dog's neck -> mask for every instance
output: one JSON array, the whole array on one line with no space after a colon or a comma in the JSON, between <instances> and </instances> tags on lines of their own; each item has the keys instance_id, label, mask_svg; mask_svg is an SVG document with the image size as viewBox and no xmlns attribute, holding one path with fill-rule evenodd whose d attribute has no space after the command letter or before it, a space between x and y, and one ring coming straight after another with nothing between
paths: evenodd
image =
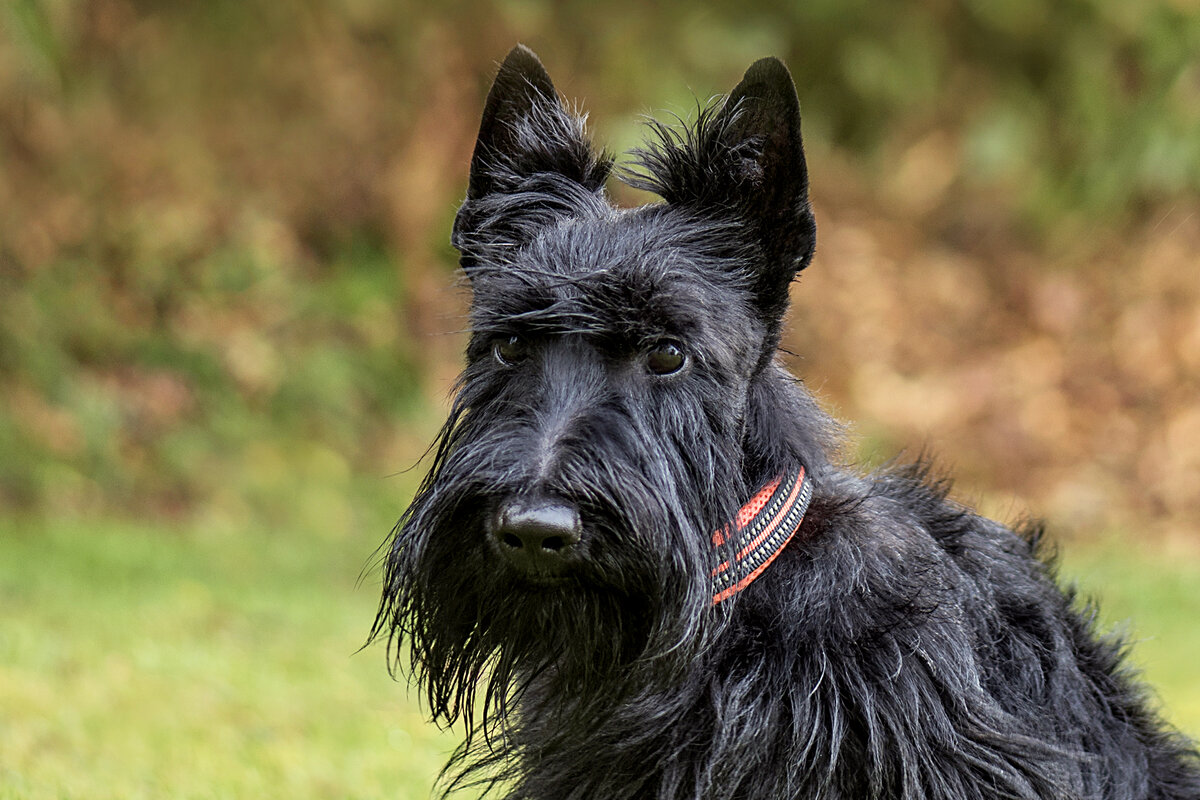
<instances>
[{"instance_id":1,"label":"dog's neck","mask_svg":"<svg viewBox=\"0 0 1200 800\"><path fill-rule=\"evenodd\" d=\"M800 527L813 493L812 482L803 466L797 466L780 475L760 489L739 511L732 522L713 534L713 557L716 564L711 572L714 606L744 589L760 576L792 539Z\"/></svg>"}]
</instances>

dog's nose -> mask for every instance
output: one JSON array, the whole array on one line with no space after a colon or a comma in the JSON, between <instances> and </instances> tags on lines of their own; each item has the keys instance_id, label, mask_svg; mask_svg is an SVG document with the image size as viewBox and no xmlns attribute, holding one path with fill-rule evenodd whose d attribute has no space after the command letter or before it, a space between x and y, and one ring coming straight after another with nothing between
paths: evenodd
<instances>
[{"instance_id":1,"label":"dog's nose","mask_svg":"<svg viewBox=\"0 0 1200 800\"><path fill-rule=\"evenodd\" d=\"M581 524L578 510L573 504L557 499L518 497L502 502L492 518L492 537L501 555L517 568L531 575L553 576L562 572L573 555L581 539Z\"/></svg>"}]
</instances>

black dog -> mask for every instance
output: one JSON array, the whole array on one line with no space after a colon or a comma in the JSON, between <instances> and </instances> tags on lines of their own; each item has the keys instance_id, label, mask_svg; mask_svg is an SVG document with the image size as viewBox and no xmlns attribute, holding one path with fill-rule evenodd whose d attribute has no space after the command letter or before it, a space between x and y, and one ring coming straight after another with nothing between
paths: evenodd
<instances>
[{"instance_id":1,"label":"black dog","mask_svg":"<svg viewBox=\"0 0 1200 800\"><path fill-rule=\"evenodd\" d=\"M743 800L806 798L1200 798L1200 755L1150 711L1145 691L1122 663L1122 644L1096 634L1091 614L1057 586L1033 530L1013 531L948 501L945 486L916 466L863 477L834 463L839 429L775 359L790 283L812 258L815 241L795 89L785 67L775 58L755 62L729 97L682 131L651 123L656 136L624 180L660 195L664 202L629 210L613 208L604 195L613 160L591 149L582 121L564 108L537 57L520 46L506 58L486 103L467 193L452 234L475 298L467 363L429 475L400 523L387 556L384 595L373 635L390 634L391 658L410 663L437 722L465 724L467 739L451 760L449 788L478 782L516 799L714 798Z\"/></svg>"}]
</instances>

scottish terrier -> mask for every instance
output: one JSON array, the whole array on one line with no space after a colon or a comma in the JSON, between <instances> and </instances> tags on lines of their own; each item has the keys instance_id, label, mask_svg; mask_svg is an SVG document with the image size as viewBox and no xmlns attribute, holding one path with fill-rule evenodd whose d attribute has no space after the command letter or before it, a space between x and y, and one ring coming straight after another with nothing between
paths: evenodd
<instances>
[{"instance_id":1,"label":"scottish terrier","mask_svg":"<svg viewBox=\"0 0 1200 800\"><path fill-rule=\"evenodd\" d=\"M614 160L590 146L582 119L564 105L536 55L519 45L505 59L490 91L452 239L474 294L466 364L427 476L385 551L383 597L372 635L389 638L389 662L420 684L434 721L466 729L443 777L446 791L472 784L519 800L738 799L1200 798L1200 754L1152 711L1147 692L1124 662L1122 643L1097 632L1092 613L1057 583L1034 526L1012 530L948 500L946 484L920 465L862 474L838 464L839 427L776 359L790 283L814 256L815 237L795 86L782 62L769 57L753 64L729 96L683 127L650 122L652 137L620 178L663 199L634 209L614 208L604 193Z\"/></svg>"}]
</instances>

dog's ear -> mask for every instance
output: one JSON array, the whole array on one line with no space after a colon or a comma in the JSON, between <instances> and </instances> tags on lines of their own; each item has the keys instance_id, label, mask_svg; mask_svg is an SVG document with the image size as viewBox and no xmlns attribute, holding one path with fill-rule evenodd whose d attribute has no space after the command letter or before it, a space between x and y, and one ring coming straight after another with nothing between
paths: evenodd
<instances>
[{"instance_id":1,"label":"dog's ear","mask_svg":"<svg viewBox=\"0 0 1200 800\"><path fill-rule=\"evenodd\" d=\"M585 132L584 119L571 113L562 103L549 76L537 56L524 45L516 45L505 58L488 95L472 159L466 200L457 215L451 240L463 255L464 268L475 264L481 246L519 243L523 237L554 216L569 212L590 195L599 195L611 170L612 158L594 152Z\"/></svg>"},{"instance_id":2,"label":"dog's ear","mask_svg":"<svg viewBox=\"0 0 1200 800\"><path fill-rule=\"evenodd\" d=\"M794 83L784 63L773 57L756 61L720 106L703 111L694 129L681 131L651 122L659 140L637 154L644 172L632 176L634 185L656 192L671 204L692 208L710 217L728 217L731 213L759 244L762 260L754 265L755 290L766 318L776 324L786 309L789 283L811 260L815 247L815 224L808 199L808 179L802 143L800 107Z\"/></svg>"},{"instance_id":3,"label":"dog's ear","mask_svg":"<svg viewBox=\"0 0 1200 800\"><path fill-rule=\"evenodd\" d=\"M542 118L556 115L561 105L550 77L534 52L519 43L509 53L502 64L487 97L478 136L471 163L467 199L477 199L494 191L503 191L515 178L553 167L551 163L541 163L550 154L528 135Z\"/></svg>"},{"instance_id":4,"label":"dog's ear","mask_svg":"<svg viewBox=\"0 0 1200 800\"><path fill-rule=\"evenodd\" d=\"M776 268L786 272L786 282L808 265L815 247L815 227L808 199L808 178L802 143L800 107L794 83L784 64L778 58L764 58L751 65L743 79L730 94L713 126L722 143L734 153L745 153L750 157L741 159L741 170L732 176L734 197L750 220L760 222L764 248L780 262Z\"/></svg>"}]
</instances>

